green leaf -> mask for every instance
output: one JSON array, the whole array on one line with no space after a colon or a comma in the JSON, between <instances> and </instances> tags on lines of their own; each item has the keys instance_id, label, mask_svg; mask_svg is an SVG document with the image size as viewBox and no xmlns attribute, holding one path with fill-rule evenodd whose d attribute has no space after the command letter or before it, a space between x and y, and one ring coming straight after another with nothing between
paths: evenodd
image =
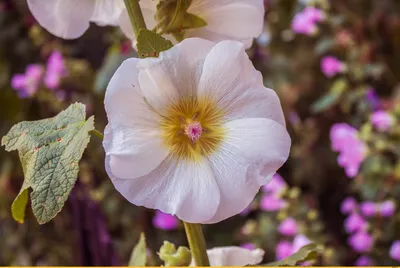
<instances>
[{"instance_id":1,"label":"green leaf","mask_svg":"<svg viewBox=\"0 0 400 268\"><path fill-rule=\"evenodd\" d=\"M168 40L164 38L160 35L146 29L141 29L137 39L137 46L138 52L140 57L144 58L149 57L158 57L160 52L167 50L173 46L173 44Z\"/></svg>"},{"instance_id":2,"label":"green leaf","mask_svg":"<svg viewBox=\"0 0 400 268\"><path fill-rule=\"evenodd\" d=\"M325 111L337 104L341 97L343 93L344 93L348 86L347 81L344 79L338 79L340 80L336 80L330 89L330 91L325 95L312 104L311 109L313 113L317 113L320 112Z\"/></svg>"},{"instance_id":3,"label":"green leaf","mask_svg":"<svg viewBox=\"0 0 400 268\"><path fill-rule=\"evenodd\" d=\"M263 266L295 266L297 263L302 262L313 260L315 260L321 252L322 250L317 244L313 243L307 245L303 247L296 253L282 260L274 262L269 263Z\"/></svg>"},{"instance_id":4,"label":"green leaf","mask_svg":"<svg viewBox=\"0 0 400 268\"><path fill-rule=\"evenodd\" d=\"M141 233L140 236L138 243L135 246L131 254L131 255L128 266L145 266L146 264L147 255L146 254L146 242L144 233Z\"/></svg>"},{"instance_id":5,"label":"green leaf","mask_svg":"<svg viewBox=\"0 0 400 268\"><path fill-rule=\"evenodd\" d=\"M70 192L76 181L79 169L78 164L87 145L90 139L89 131L94 130L94 116L85 121L85 105L80 103L76 103L71 105L65 110L61 112L56 116L52 118L28 122L21 122L13 126L6 136L2 137L2 144L7 151L18 150L24 173L25 178L19 194L12 205L12 213L15 220L23 223L28 194L28 188L32 188L31 199L33 212L40 224L46 223L56 216L61 210Z\"/></svg>"}]
</instances>

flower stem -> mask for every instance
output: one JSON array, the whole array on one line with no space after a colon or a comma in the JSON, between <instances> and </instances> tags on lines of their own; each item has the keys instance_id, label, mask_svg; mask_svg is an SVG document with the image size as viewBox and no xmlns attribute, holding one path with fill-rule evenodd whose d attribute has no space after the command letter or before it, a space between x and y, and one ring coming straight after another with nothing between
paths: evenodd
<instances>
[{"instance_id":1,"label":"flower stem","mask_svg":"<svg viewBox=\"0 0 400 268\"><path fill-rule=\"evenodd\" d=\"M139 0L124 0L133 29L134 33L136 37L137 38L141 29L147 29L146 26L142 12L139 4Z\"/></svg>"},{"instance_id":2,"label":"flower stem","mask_svg":"<svg viewBox=\"0 0 400 268\"><path fill-rule=\"evenodd\" d=\"M196 266L210 266L208 256L206 251L206 247L205 240L203 235L202 228L200 224L195 224L184 222L183 221L186 233L186 234L191 252Z\"/></svg>"},{"instance_id":3,"label":"flower stem","mask_svg":"<svg viewBox=\"0 0 400 268\"><path fill-rule=\"evenodd\" d=\"M104 135L102 133L95 129L94 129L89 132L92 134L93 134L102 140L104 139Z\"/></svg>"}]
</instances>

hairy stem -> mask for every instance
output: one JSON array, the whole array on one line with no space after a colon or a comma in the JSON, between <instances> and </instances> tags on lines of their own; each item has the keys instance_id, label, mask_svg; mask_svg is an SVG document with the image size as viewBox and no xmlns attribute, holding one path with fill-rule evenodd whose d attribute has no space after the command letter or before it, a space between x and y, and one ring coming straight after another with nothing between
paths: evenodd
<instances>
[{"instance_id":1,"label":"hairy stem","mask_svg":"<svg viewBox=\"0 0 400 268\"><path fill-rule=\"evenodd\" d=\"M195 224L184 222L183 221L185 229L187 238L192 255L193 260L194 258L195 266L210 266L208 256L206 251L206 247L205 240L203 235L202 228L200 224Z\"/></svg>"},{"instance_id":2,"label":"hairy stem","mask_svg":"<svg viewBox=\"0 0 400 268\"><path fill-rule=\"evenodd\" d=\"M137 38L141 29L147 29L146 26L142 12L142 11L139 4L139 0L124 0L133 29L134 33L136 37ZM146 0L144 1L148 1L150 0Z\"/></svg>"}]
</instances>

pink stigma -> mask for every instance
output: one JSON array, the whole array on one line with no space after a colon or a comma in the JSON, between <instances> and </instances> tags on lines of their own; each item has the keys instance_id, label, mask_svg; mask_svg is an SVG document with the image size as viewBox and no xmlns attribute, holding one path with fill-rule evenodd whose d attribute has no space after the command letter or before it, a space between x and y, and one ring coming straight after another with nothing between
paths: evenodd
<instances>
[{"instance_id":1,"label":"pink stigma","mask_svg":"<svg viewBox=\"0 0 400 268\"><path fill-rule=\"evenodd\" d=\"M186 125L184 131L185 135L193 142L194 142L198 141L201 135L203 130L201 125L200 123L195 121L196 122L191 122L187 124Z\"/></svg>"}]
</instances>

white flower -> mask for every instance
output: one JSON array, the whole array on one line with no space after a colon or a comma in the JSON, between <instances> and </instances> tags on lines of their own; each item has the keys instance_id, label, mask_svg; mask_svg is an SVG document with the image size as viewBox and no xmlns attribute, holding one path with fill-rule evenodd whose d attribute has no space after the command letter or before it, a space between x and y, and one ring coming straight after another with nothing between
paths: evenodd
<instances>
[{"instance_id":1,"label":"white flower","mask_svg":"<svg viewBox=\"0 0 400 268\"><path fill-rule=\"evenodd\" d=\"M184 34L184 38L193 37L198 37L217 42L224 40L234 40L242 42L248 48L252 45L253 39L257 37L262 33L264 25L264 0L258 0L193 0L187 12L198 16L208 24L204 27L196 28L186 30ZM157 24L154 18L156 11L156 5L159 1L149 1L143 7L143 15L145 19L147 28L153 29ZM123 16L121 27L124 32L130 39L134 40L133 31L126 10ZM170 34L165 37L176 43L176 41Z\"/></svg>"},{"instance_id":2,"label":"white flower","mask_svg":"<svg viewBox=\"0 0 400 268\"><path fill-rule=\"evenodd\" d=\"M111 80L106 91L105 106L108 118L108 124L105 130L104 146L106 154L106 169L116 188L127 200L136 205L160 210L165 213L172 214L187 222L198 223L215 223L239 213L250 204L260 187L269 182L276 171L287 159L290 147L290 138L286 130L284 118L279 99L274 91L263 86L262 76L253 66L247 55L243 44L235 41L224 41L217 43L197 38L189 38L170 49L160 53L159 58L127 59L118 69Z\"/></svg>"},{"instance_id":3,"label":"white flower","mask_svg":"<svg viewBox=\"0 0 400 268\"><path fill-rule=\"evenodd\" d=\"M253 250L246 249L239 247L232 246L228 247L217 247L206 251L210 262L210 266L237 266L254 265L259 264L262 260L265 252L261 249L257 249ZM194 266L194 262L193 259L190 266Z\"/></svg>"}]
</instances>

